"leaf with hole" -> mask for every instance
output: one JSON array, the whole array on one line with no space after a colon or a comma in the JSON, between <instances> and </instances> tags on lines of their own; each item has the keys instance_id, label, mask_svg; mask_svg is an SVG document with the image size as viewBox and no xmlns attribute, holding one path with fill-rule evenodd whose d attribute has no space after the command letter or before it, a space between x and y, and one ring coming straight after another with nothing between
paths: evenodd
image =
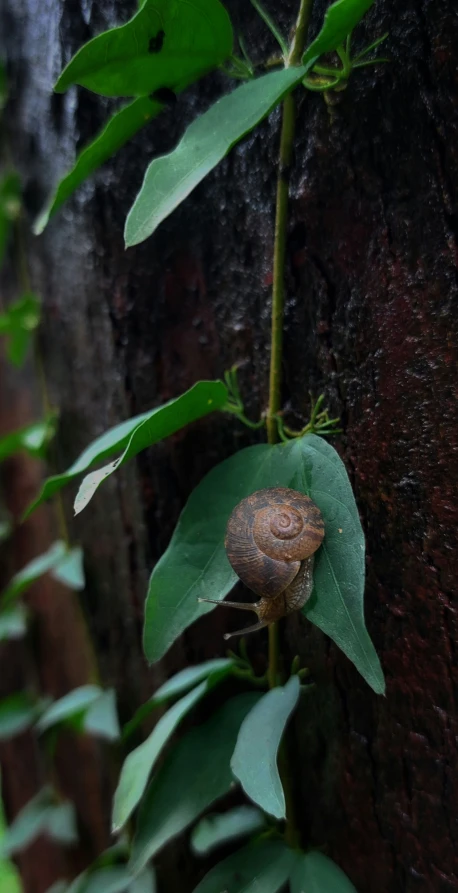
<instances>
[{"instance_id":1,"label":"leaf with hole","mask_svg":"<svg viewBox=\"0 0 458 893\"><path fill-rule=\"evenodd\" d=\"M231 23L227 12L218 0L145 0L129 22L98 35L82 47L64 69L55 86L56 92L63 92L75 83L106 96L147 96L164 87L175 92L217 67L229 57L232 51L233 37Z\"/></svg>"},{"instance_id":2,"label":"leaf with hole","mask_svg":"<svg viewBox=\"0 0 458 893\"><path fill-rule=\"evenodd\" d=\"M207 689L210 689L224 679L232 670L235 662L229 658L218 658L198 665L185 668L173 676L162 685L151 698L137 710L133 717L123 728L123 739L129 737L132 733L156 707L177 696L185 693L204 679L208 681Z\"/></svg>"},{"instance_id":3,"label":"leaf with hole","mask_svg":"<svg viewBox=\"0 0 458 893\"><path fill-rule=\"evenodd\" d=\"M278 749L287 723L299 699L300 685L298 676L292 676L284 687L279 686L266 693L257 703L242 723L231 763L232 771L240 782L247 796L267 813L280 820L286 818L286 804L281 780L277 764Z\"/></svg>"},{"instance_id":4,"label":"leaf with hole","mask_svg":"<svg viewBox=\"0 0 458 893\"><path fill-rule=\"evenodd\" d=\"M29 292L25 294L17 301L9 305L5 312L0 314L0 335L5 335L8 341L7 354L8 358L15 366L20 367L24 363L33 333L40 321L40 302L34 294Z\"/></svg>"},{"instance_id":5,"label":"leaf with hole","mask_svg":"<svg viewBox=\"0 0 458 893\"><path fill-rule=\"evenodd\" d=\"M40 458L45 458L48 445L55 433L57 418L56 414L52 413L47 418L42 421L34 423L4 436L0 440L0 462L5 460L16 453L23 450L33 457Z\"/></svg>"},{"instance_id":6,"label":"leaf with hole","mask_svg":"<svg viewBox=\"0 0 458 893\"><path fill-rule=\"evenodd\" d=\"M79 590L84 589L84 575L82 563L82 550L78 547L70 548L62 541L57 541L50 546L49 550L31 561L14 576L0 597L0 604L2 608L8 606L44 574L49 572L54 578L69 588Z\"/></svg>"},{"instance_id":7,"label":"leaf with hole","mask_svg":"<svg viewBox=\"0 0 458 893\"><path fill-rule=\"evenodd\" d=\"M199 382L181 396L150 412L147 418L134 430L124 451L120 457L102 468L90 473L83 479L74 502L75 515L80 513L86 506L101 483L116 470L141 451L185 427L192 422L222 407L227 399L227 390L223 382Z\"/></svg>"},{"instance_id":8,"label":"leaf with hole","mask_svg":"<svg viewBox=\"0 0 458 893\"><path fill-rule=\"evenodd\" d=\"M337 453L325 440L314 435L308 435L285 444L248 447L217 466L201 482L191 495L178 523L169 547L156 566L151 577L145 609L144 650L149 661L159 660L177 637L196 619L214 608L198 602L198 598L224 599L237 579L229 564L224 547L224 538L227 521L235 505L243 498L264 487L291 487L311 497L321 510L325 525L325 539L315 558L314 589L310 600L303 610L308 619L329 635L352 661L375 692L384 693L384 681L380 663L364 623L364 537L352 489L344 466Z\"/></svg>"},{"instance_id":9,"label":"leaf with hole","mask_svg":"<svg viewBox=\"0 0 458 893\"><path fill-rule=\"evenodd\" d=\"M204 856L220 846L263 830L266 826L266 820L264 814L257 808L246 805L241 805L223 813L211 814L201 819L193 830L191 837L191 847L197 855Z\"/></svg>"},{"instance_id":10,"label":"leaf with hole","mask_svg":"<svg viewBox=\"0 0 458 893\"><path fill-rule=\"evenodd\" d=\"M153 160L147 169L142 186L126 220L125 241L127 248L137 244L150 236L164 219L175 209L240 140L271 112L284 96L294 88L307 73L310 64L301 68L291 68L271 73L242 85L221 99L190 125L175 150L169 154Z\"/></svg>"},{"instance_id":11,"label":"leaf with hole","mask_svg":"<svg viewBox=\"0 0 458 893\"><path fill-rule=\"evenodd\" d=\"M304 65L324 54L337 49L356 26L373 4L374 0L337 0L326 11L322 28L317 36L304 53L302 61Z\"/></svg>"},{"instance_id":12,"label":"leaf with hole","mask_svg":"<svg viewBox=\"0 0 458 893\"><path fill-rule=\"evenodd\" d=\"M59 182L48 203L35 222L34 229L35 234L39 234L43 231L50 219L83 182L132 138L143 127L156 117L164 107L162 103L146 96L138 98L115 113L102 130L77 156L74 166Z\"/></svg>"},{"instance_id":13,"label":"leaf with hole","mask_svg":"<svg viewBox=\"0 0 458 893\"><path fill-rule=\"evenodd\" d=\"M204 680L170 708L159 720L150 735L136 748L128 755L122 767L120 777L114 798L112 825L112 831L117 832L127 821L143 795L147 785L149 777L160 754L182 719L204 695L207 689L207 680Z\"/></svg>"},{"instance_id":14,"label":"leaf with hole","mask_svg":"<svg viewBox=\"0 0 458 893\"><path fill-rule=\"evenodd\" d=\"M290 882L291 893L356 893L356 889L340 868L330 859L319 851L310 851L306 853L297 853L295 863L291 873Z\"/></svg>"},{"instance_id":15,"label":"leaf with hole","mask_svg":"<svg viewBox=\"0 0 458 893\"><path fill-rule=\"evenodd\" d=\"M270 839L256 842L234 853L211 869L195 889L194 893L242 893L279 893L287 882L296 853L288 848L280 839Z\"/></svg>"},{"instance_id":16,"label":"leaf with hole","mask_svg":"<svg viewBox=\"0 0 458 893\"><path fill-rule=\"evenodd\" d=\"M76 477L97 463L122 451L122 456L109 465L94 473L96 477L86 484L88 499L92 496L100 483L118 467L141 450L167 437L194 421L214 411L222 408L227 401L228 393L224 384L220 381L200 381L180 396L159 407L127 420L109 430L92 442L65 472L47 479L38 496L25 512L24 519L28 517L32 511ZM80 494L80 504L84 500Z\"/></svg>"},{"instance_id":17,"label":"leaf with hole","mask_svg":"<svg viewBox=\"0 0 458 893\"><path fill-rule=\"evenodd\" d=\"M178 742L150 784L139 812L131 852L130 870L136 875L161 848L188 827L208 807L231 790L235 783L229 765L241 723L258 698L257 694L242 694L227 701L205 724L191 730Z\"/></svg>"}]
</instances>

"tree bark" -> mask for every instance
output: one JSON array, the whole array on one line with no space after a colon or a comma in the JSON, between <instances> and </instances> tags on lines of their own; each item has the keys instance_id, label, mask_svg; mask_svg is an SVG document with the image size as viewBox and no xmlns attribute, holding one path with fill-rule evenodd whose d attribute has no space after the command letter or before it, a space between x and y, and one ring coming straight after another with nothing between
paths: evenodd
<instances>
[{"instance_id":1,"label":"tree bark","mask_svg":"<svg viewBox=\"0 0 458 893\"><path fill-rule=\"evenodd\" d=\"M283 401L295 423L306 422L311 397L323 392L333 414L341 417L344 433L336 443L351 476L367 539L366 619L387 676L387 698L376 698L337 647L297 615L283 629L287 658L301 653L317 682L295 723L295 778L304 844L322 845L347 873L360 893L447 893L458 890L456 737L457 633L456 629L458 430L456 391L457 295L458 81L456 59L458 20L454 1L408 0L401 5L378 0L353 38L357 48L390 31L382 51L392 62L355 73L346 90L329 103L315 93L300 98L290 207ZM43 299L44 317L39 339L51 400L61 411L55 468L64 469L90 440L115 423L177 395L199 378L219 377L234 361L242 361L241 381L251 415L260 414L267 400L270 286L279 112L275 113L227 157L143 246L124 252L122 226L150 157L173 147L186 124L229 86L222 75L213 75L189 91L79 190L38 240L28 234L26 250L33 286ZM64 495L72 538L84 544L88 585L82 600L105 683L117 687L121 720L126 720L165 675L189 662L223 654L224 612L215 611L186 632L159 667L148 670L141 653L140 630L148 573L166 546L187 495L207 470L237 449L261 438L224 416L210 418L146 452L106 482L83 515L70 522L71 493ZM76 150L96 132L112 104L83 90L53 97L51 86L62 66L85 39L128 15L123 3L52 0L38 10L33 0L3 0L1 15L12 92L7 119L9 147L22 175L28 219L31 223L56 177L71 165ZM251 6L242 0L227 2L237 26L260 57L275 49ZM195 879L181 843L172 845L162 859L165 889L192 890ZM108 808L109 779L101 772L101 801L93 806L94 828ZM273 11L287 34L297 6L290 0ZM42 642L52 633L52 604L43 617ZM5 760L6 776L23 756L15 750ZM16 660L15 686L24 674L25 653ZM312 28L316 33L325 4L316 2ZM32 873L26 893L43 893ZM13 792L7 804L12 816L21 803ZM264 647L262 635L251 641L253 652Z\"/></svg>"}]
</instances>

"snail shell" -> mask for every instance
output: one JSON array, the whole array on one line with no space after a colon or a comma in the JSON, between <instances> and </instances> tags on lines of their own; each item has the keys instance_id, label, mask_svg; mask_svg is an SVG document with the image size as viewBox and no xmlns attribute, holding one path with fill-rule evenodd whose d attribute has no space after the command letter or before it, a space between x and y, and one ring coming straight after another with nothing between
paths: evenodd
<instances>
[{"instance_id":1,"label":"snail shell","mask_svg":"<svg viewBox=\"0 0 458 893\"><path fill-rule=\"evenodd\" d=\"M228 558L233 568L245 585L261 597L268 599L275 598L285 591L299 575L302 562L311 557L321 544L324 536L324 526L321 512L308 496L288 488L268 488L256 492L243 500L235 507L228 521L225 543ZM297 594L299 580L293 589Z\"/></svg>"},{"instance_id":2,"label":"snail shell","mask_svg":"<svg viewBox=\"0 0 458 893\"><path fill-rule=\"evenodd\" d=\"M224 638L256 631L301 608L310 596L313 588L313 570L314 554L321 544L324 537L324 525L320 511L308 496L288 488L265 488L242 500L235 508L228 521L225 542L226 551L231 565L244 584L261 597L255 603L245 603L202 598L198 600L257 613L258 623L236 632L225 634Z\"/></svg>"}]
</instances>

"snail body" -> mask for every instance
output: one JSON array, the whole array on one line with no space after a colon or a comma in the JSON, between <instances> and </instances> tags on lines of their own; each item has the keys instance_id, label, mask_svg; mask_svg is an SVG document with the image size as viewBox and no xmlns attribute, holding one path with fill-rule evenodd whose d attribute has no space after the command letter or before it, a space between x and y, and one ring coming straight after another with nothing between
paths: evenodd
<instances>
[{"instance_id":1,"label":"snail body","mask_svg":"<svg viewBox=\"0 0 458 893\"><path fill-rule=\"evenodd\" d=\"M249 604L234 602L215 602L230 607L254 611L258 617L257 624L226 636L255 631L301 608L311 595L313 584L313 568L314 554L321 544L324 537L324 525L320 511L308 496L288 488L265 488L242 500L235 508L228 521L225 542L226 552L232 567L245 585L260 596L259 601Z\"/></svg>"}]
</instances>

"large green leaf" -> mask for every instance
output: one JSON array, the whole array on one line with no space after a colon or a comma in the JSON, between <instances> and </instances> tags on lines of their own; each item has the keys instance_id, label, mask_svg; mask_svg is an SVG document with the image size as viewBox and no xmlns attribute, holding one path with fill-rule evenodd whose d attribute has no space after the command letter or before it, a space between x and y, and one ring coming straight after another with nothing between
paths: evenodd
<instances>
[{"instance_id":1,"label":"large green leaf","mask_svg":"<svg viewBox=\"0 0 458 893\"><path fill-rule=\"evenodd\" d=\"M238 579L228 561L224 546L224 539L227 521L235 505L244 497L261 488L274 485L288 486L297 468L286 449L281 451L286 461L278 461L276 448L266 445L258 445L241 451L216 467L203 479L191 495L180 517L169 547L155 567L150 580L145 610L144 648L147 659L152 662L160 659L172 644L192 622L214 608L210 605L199 603L198 598L224 598Z\"/></svg>"},{"instance_id":2,"label":"large green leaf","mask_svg":"<svg viewBox=\"0 0 458 893\"><path fill-rule=\"evenodd\" d=\"M211 814L202 818L193 830L191 837L191 846L194 852L199 855L206 855L214 849L229 842L255 833L265 829L266 821L264 814L257 808L246 805L241 805L223 813Z\"/></svg>"},{"instance_id":3,"label":"large green leaf","mask_svg":"<svg viewBox=\"0 0 458 893\"><path fill-rule=\"evenodd\" d=\"M84 589L84 576L82 564L82 552L80 548L70 548L62 541L56 541L47 551L30 562L14 576L0 597L0 606L6 606L16 599L38 579L44 574L48 572L57 580L72 589L79 590Z\"/></svg>"},{"instance_id":4,"label":"large green leaf","mask_svg":"<svg viewBox=\"0 0 458 893\"><path fill-rule=\"evenodd\" d=\"M32 293L26 293L17 301L9 305L6 311L0 315L0 334L5 335L8 340L7 356L12 363L18 367L22 365L26 357L33 331L37 328L40 320L40 303L37 297Z\"/></svg>"},{"instance_id":5,"label":"large green leaf","mask_svg":"<svg viewBox=\"0 0 458 893\"><path fill-rule=\"evenodd\" d=\"M95 139L78 154L74 166L60 181L50 200L36 221L34 228L35 234L41 234L50 219L77 188L99 167L113 155L126 143L144 126L152 120L163 108L163 104L146 96L138 98L115 113Z\"/></svg>"},{"instance_id":6,"label":"large green leaf","mask_svg":"<svg viewBox=\"0 0 458 893\"><path fill-rule=\"evenodd\" d=\"M195 888L194 893L241 893L277 893L282 890L288 879L295 856L295 852L289 849L281 840L270 839L256 842L236 852L214 867Z\"/></svg>"},{"instance_id":7,"label":"large green leaf","mask_svg":"<svg viewBox=\"0 0 458 893\"><path fill-rule=\"evenodd\" d=\"M51 477L46 480L38 496L26 511L24 518L28 517L33 510L76 477L97 463L124 450L123 456L116 461L118 465L134 454L132 450L138 451L172 434L189 423L223 406L227 400L227 389L221 381L202 381L195 385L182 395L161 406L127 420L109 430L92 442L65 472ZM106 468L96 473L106 476Z\"/></svg>"},{"instance_id":8,"label":"large green leaf","mask_svg":"<svg viewBox=\"0 0 458 893\"><path fill-rule=\"evenodd\" d=\"M356 889L347 877L335 863L319 851L311 851L305 854L297 854L295 863L290 878L291 893L356 893Z\"/></svg>"},{"instance_id":9,"label":"large green leaf","mask_svg":"<svg viewBox=\"0 0 458 893\"><path fill-rule=\"evenodd\" d=\"M242 85L221 99L190 125L175 150L169 154L153 160L147 169L141 189L127 217L125 231L126 246L130 247L148 238L158 226L191 192L243 136L253 129L305 75L310 65L300 68L291 68L271 73Z\"/></svg>"},{"instance_id":10,"label":"large green leaf","mask_svg":"<svg viewBox=\"0 0 458 893\"><path fill-rule=\"evenodd\" d=\"M100 469L90 473L83 479L74 502L75 515L83 510L101 483L116 470L141 451L185 427L192 422L222 407L227 399L227 389L221 381L209 382L202 381L196 384L181 396L150 412L146 419L134 430L121 456Z\"/></svg>"},{"instance_id":11,"label":"large green leaf","mask_svg":"<svg viewBox=\"0 0 458 893\"><path fill-rule=\"evenodd\" d=\"M127 96L148 95L161 88L178 90L219 65L231 54L233 38L229 16L219 0L144 0L140 9L127 24L104 32L82 47L65 68L54 87L57 92L62 92L77 83L105 96Z\"/></svg>"},{"instance_id":12,"label":"large green leaf","mask_svg":"<svg viewBox=\"0 0 458 893\"><path fill-rule=\"evenodd\" d=\"M146 718L156 707L177 696L185 693L204 679L208 680L207 688L211 688L230 673L234 665L234 661L230 658L220 658L208 661L198 665L185 668L173 676L162 685L150 699L137 710L133 717L123 728L123 738L126 739Z\"/></svg>"},{"instance_id":13,"label":"large green leaf","mask_svg":"<svg viewBox=\"0 0 458 893\"><path fill-rule=\"evenodd\" d=\"M159 720L151 733L144 742L132 751L127 757L123 765L114 798L112 824L112 831L117 832L123 827L138 804L146 788L149 777L160 754L182 719L204 695L207 689L207 680L204 680L170 708Z\"/></svg>"},{"instance_id":14,"label":"large green leaf","mask_svg":"<svg viewBox=\"0 0 458 893\"><path fill-rule=\"evenodd\" d=\"M55 433L57 416L53 413L42 421L34 423L23 428L6 435L0 439L0 462L3 461L20 450L24 450L30 455L37 458L44 458L48 444Z\"/></svg>"},{"instance_id":15,"label":"large green leaf","mask_svg":"<svg viewBox=\"0 0 458 893\"><path fill-rule=\"evenodd\" d=\"M10 696L0 701L0 741L5 740L18 734L31 726L36 719L38 706L24 691Z\"/></svg>"},{"instance_id":16,"label":"large green leaf","mask_svg":"<svg viewBox=\"0 0 458 893\"><path fill-rule=\"evenodd\" d=\"M74 806L68 802L56 802L55 796L50 788L45 788L23 807L5 833L0 842L0 856L10 856L27 846L43 832L52 838L66 844L72 844L77 838Z\"/></svg>"},{"instance_id":17,"label":"large green leaf","mask_svg":"<svg viewBox=\"0 0 458 893\"><path fill-rule=\"evenodd\" d=\"M288 720L298 701L300 692L299 676L292 676L284 687L277 687L266 693L257 703L242 723L231 763L232 772L239 780L247 796L266 812L278 819L286 819L286 807L283 789L277 765L277 755L280 742Z\"/></svg>"},{"instance_id":18,"label":"large green leaf","mask_svg":"<svg viewBox=\"0 0 458 893\"><path fill-rule=\"evenodd\" d=\"M133 873L138 873L163 846L183 831L208 807L232 788L234 781L229 764L241 723L256 701L258 694L243 694L228 701L203 725L193 729L179 741L148 788L136 825L136 831L132 844L130 868Z\"/></svg>"},{"instance_id":19,"label":"large green leaf","mask_svg":"<svg viewBox=\"0 0 458 893\"><path fill-rule=\"evenodd\" d=\"M364 538L355 501L345 468L337 453L324 439L309 435L286 444L253 446L239 452L212 470L191 494L166 552L158 563L151 577L145 611L144 646L149 661L159 660L178 636L198 617L212 609L211 605L198 603L198 597L223 599L237 579L228 562L224 547L225 528L231 511L241 499L261 488L279 486L291 487L309 495L321 510L325 524L325 539L315 558L314 593L304 611L309 619L332 638L346 654L377 693L384 692L383 672L364 623L363 601L364 591Z\"/></svg>"},{"instance_id":20,"label":"large green leaf","mask_svg":"<svg viewBox=\"0 0 458 893\"><path fill-rule=\"evenodd\" d=\"M327 9L322 27L318 35L306 50L302 60L304 65L323 54L334 50L340 46L372 5L375 0L338 0Z\"/></svg>"}]
</instances>

